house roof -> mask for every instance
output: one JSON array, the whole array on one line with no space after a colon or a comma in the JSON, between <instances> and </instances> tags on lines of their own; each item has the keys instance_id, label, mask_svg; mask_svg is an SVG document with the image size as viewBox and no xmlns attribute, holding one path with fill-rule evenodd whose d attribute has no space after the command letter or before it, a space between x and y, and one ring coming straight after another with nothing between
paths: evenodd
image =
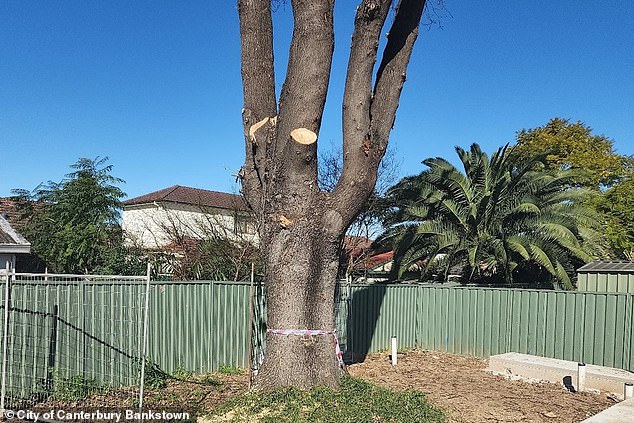
<instances>
[{"instance_id":1,"label":"house roof","mask_svg":"<svg viewBox=\"0 0 634 423\"><path fill-rule=\"evenodd\" d=\"M634 273L634 262L630 261L593 261L583 266L576 271L579 272L592 272L615 273Z\"/></svg>"},{"instance_id":2,"label":"house roof","mask_svg":"<svg viewBox=\"0 0 634 423\"><path fill-rule=\"evenodd\" d=\"M30 253L30 243L11 226L4 216L0 215L0 253Z\"/></svg>"},{"instance_id":3,"label":"house roof","mask_svg":"<svg viewBox=\"0 0 634 423\"><path fill-rule=\"evenodd\" d=\"M0 215L9 221L15 224L19 219L19 215L16 207L16 203L13 199L9 198L0 198Z\"/></svg>"},{"instance_id":4,"label":"house roof","mask_svg":"<svg viewBox=\"0 0 634 423\"><path fill-rule=\"evenodd\" d=\"M360 262L356 267L357 270L371 270L383 265L389 262L393 259L393 251L386 252L374 255Z\"/></svg>"},{"instance_id":5,"label":"house roof","mask_svg":"<svg viewBox=\"0 0 634 423\"><path fill-rule=\"evenodd\" d=\"M233 210L248 211L249 209L245 201L242 196L233 194L183 186L176 185L171 187L163 189L130 199L123 202L124 206L137 205L158 202L168 202Z\"/></svg>"},{"instance_id":6,"label":"house roof","mask_svg":"<svg viewBox=\"0 0 634 423\"><path fill-rule=\"evenodd\" d=\"M371 248L373 241L367 237L359 236L353 236L345 235L343 241L343 249L354 258L356 258L360 256Z\"/></svg>"}]
</instances>

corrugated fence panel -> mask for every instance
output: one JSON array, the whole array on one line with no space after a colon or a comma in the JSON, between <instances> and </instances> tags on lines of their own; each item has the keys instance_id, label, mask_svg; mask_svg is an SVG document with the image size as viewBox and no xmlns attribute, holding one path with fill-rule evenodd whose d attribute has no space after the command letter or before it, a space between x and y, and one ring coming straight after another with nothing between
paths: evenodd
<instances>
[{"instance_id":1,"label":"corrugated fence panel","mask_svg":"<svg viewBox=\"0 0 634 423\"><path fill-rule=\"evenodd\" d=\"M359 360L369 353L389 349L391 335L397 335L400 349L416 347L484 357L511 351L634 370L634 338L634 295L604 292L574 292L492 288L403 285L343 286L339 296L336 325L344 352ZM143 282L75 282L15 281L12 293L8 386L11 395L25 397L31 393L49 390L56 371L63 371L65 376L77 375L112 385L134 384L138 382L138 366L140 358L145 287ZM257 358L264 346L265 312L262 284L255 285L255 306L253 323L249 319L250 285L243 283L196 281L192 282L152 282L150 291L149 342L148 356L164 371L171 373L179 369L197 372L213 371L224 365L248 367L250 331L253 324Z\"/></svg>"},{"instance_id":2,"label":"corrugated fence panel","mask_svg":"<svg viewBox=\"0 0 634 423\"><path fill-rule=\"evenodd\" d=\"M347 329L348 351L362 357L368 353L389 349L392 335L397 335L399 348L414 348L416 341L416 329L417 315L416 311L417 287L411 286L388 287L384 285L374 285L370 286L351 286L351 299L349 303Z\"/></svg>"},{"instance_id":3,"label":"corrugated fence panel","mask_svg":"<svg viewBox=\"0 0 634 423\"><path fill-rule=\"evenodd\" d=\"M63 280L48 280L31 277L23 279L18 278L12 283L9 334L7 389L9 401L20 401L26 398L44 398L64 386L77 385L99 385L118 386L138 383L142 333L143 298L144 284L133 281Z\"/></svg>"},{"instance_id":4,"label":"corrugated fence panel","mask_svg":"<svg viewBox=\"0 0 634 423\"><path fill-rule=\"evenodd\" d=\"M579 292L607 292L630 293L634 293L634 273L629 272L625 273L611 272L587 272L579 273L577 283Z\"/></svg>"},{"instance_id":5,"label":"corrugated fence panel","mask_svg":"<svg viewBox=\"0 0 634 423\"><path fill-rule=\"evenodd\" d=\"M151 287L149 348L148 355L163 370L169 373L179 369L197 372L213 371L224 365L245 368L248 364L249 338L250 334L249 311L249 285L225 282L193 281L191 282L171 282L163 283L153 282Z\"/></svg>"},{"instance_id":6,"label":"corrugated fence panel","mask_svg":"<svg viewBox=\"0 0 634 423\"><path fill-rule=\"evenodd\" d=\"M632 326L632 296L619 293L546 291L516 289L419 287L417 342L420 347L434 350L485 357L511 351L634 370L631 354L634 346L631 334Z\"/></svg>"}]
</instances>

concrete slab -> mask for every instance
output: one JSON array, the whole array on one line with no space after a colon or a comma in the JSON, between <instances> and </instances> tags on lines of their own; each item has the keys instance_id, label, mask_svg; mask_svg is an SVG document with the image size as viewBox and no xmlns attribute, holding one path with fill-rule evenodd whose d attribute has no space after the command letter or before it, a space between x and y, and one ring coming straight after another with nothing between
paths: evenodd
<instances>
[{"instance_id":1,"label":"concrete slab","mask_svg":"<svg viewBox=\"0 0 634 423\"><path fill-rule=\"evenodd\" d=\"M578 363L570 361L542 357L518 353L505 353L490 357L487 371L506 376L513 376L536 381L548 381L554 383L560 383L567 386L572 385L577 390L577 379ZM624 383L634 383L634 373L619 369L587 364L586 369L585 390L598 390L613 393L619 398L623 398Z\"/></svg>"},{"instance_id":2,"label":"concrete slab","mask_svg":"<svg viewBox=\"0 0 634 423\"><path fill-rule=\"evenodd\" d=\"M581 422L583 423L617 423L634 422L634 397L621 402Z\"/></svg>"}]
</instances>

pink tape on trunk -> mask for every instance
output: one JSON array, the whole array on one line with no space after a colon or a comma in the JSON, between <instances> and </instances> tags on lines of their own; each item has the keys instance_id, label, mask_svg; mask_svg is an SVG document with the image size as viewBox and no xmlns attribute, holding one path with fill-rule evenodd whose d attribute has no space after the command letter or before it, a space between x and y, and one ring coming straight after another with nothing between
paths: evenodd
<instances>
[{"instance_id":1,"label":"pink tape on trunk","mask_svg":"<svg viewBox=\"0 0 634 423\"><path fill-rule=\"evenodd\" d=\"M307 336L333 335L334 339L335 352L340 366L343 369L344 365L343 359L335 329L331 331L316 330L302 329L267 329L267 333L282 335Z\"/></svg>"}]
</instances>

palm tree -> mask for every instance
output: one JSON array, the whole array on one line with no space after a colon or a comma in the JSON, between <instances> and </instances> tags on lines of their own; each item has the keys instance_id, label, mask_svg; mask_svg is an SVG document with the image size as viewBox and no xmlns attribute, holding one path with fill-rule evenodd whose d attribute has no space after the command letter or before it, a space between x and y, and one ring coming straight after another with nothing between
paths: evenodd
<instances>
[{"instance_id":1,"label":"palm tree","mask_svg":"<svg viewBox=\"0 0 634 423\"><path fill-rule=\"evenodd\" d=\"M520 163L513 163L508 146L499 149L489 158L476 143L468 150L456 148L464 173L443 158L429 158L422 162L429 168L417 176L405 178L387 192L394 207L386 221L388 229L382 238L393 242L395 255L395 267L398 277L414 263L426 259L423 275L433 266L439 267L446 277L453 266L461 266L463 279L466 283L503 278L509 284L521 269L533 268L545 273L561 286L571 289L572 285L569 275L577 265L603 254L602 239L596 227L597 220L592 209L580 202L589 194L586 190L572 187L571 182L575 175L570 171L555 173L545 171L540 157Z\"/></svg>"}]
</instances>

